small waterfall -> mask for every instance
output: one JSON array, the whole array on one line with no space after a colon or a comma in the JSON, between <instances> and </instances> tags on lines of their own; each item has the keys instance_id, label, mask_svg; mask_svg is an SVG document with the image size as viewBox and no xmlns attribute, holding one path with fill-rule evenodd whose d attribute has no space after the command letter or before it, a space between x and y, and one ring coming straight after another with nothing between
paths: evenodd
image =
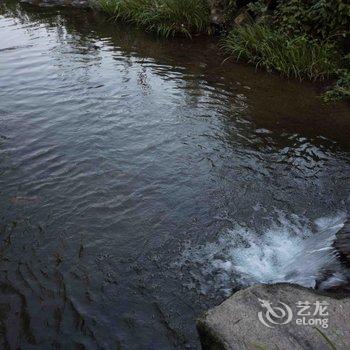
<instances>
[{"instance_id":1,"label":"small waterfall","mask_svg":"<svg viewBox=\"0 0 350 350\"><path fill-rule=\"evenodd\" d=\"M342 285L349 282L349 271L340 261L338 252L334 245L337 232L343 228L346 218L345 213L339 213L335 216L320 218L314 222L295 216L287 219L285 215L280 215L278 220L263 232L259 233L242 226L238 225L223 233L217 241L194 247L189 244L186 248L179 263L182 267L190 262L197 270L191 273L196 285L205 293L212 289L220 290L227 294L231 293L233 289L260 283L266 283L289 282L312 288L327 289Z\"/></svg>"},{"instance_id":2,"label":"small waterfall","mask_svg":"<svg viewBox=\"0 0 350 350\"><path fill-rule=\"evenodd\" d=\"M238 247L232 251L232 257L234 262L232 268L240 273L243 284L249 284L258 282L265 283L287 282L296 283L308 287L315 288L317 284L321 284L325 281L332 277L335 283L335 279L343 281L341 277L342 267L337 257L338 254L333 245L337 232L343 227L345 220L345 215L341 215L331 218L321 218L316 221L317 232L313 233L306 229L306 236L302 237L292 233L288 230L283 230L280 237L275 229L270 230L247 248Z\"/></svg>"}]
</instances>

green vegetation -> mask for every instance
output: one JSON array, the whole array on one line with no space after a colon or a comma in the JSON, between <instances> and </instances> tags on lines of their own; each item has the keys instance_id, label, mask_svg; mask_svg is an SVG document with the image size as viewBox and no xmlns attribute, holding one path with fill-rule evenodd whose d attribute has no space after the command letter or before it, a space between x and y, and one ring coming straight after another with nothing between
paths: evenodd
<instances>
[{"instance_id":1,"label":"green vegetation","mask_svg":"<svg viewBox=\"0 0 350 350\"><path fill-rule=\"evenodd\" d=\"M350 71L345 69L343 69L338 71L338 79L335 84L332 88L325 92L323 99L327 102L334 101L338 101L344 99L350 99Z\"/></svg>"},{"instance_id":2,"label":"green vegetation","mask_svg":"<svg viewBox=\"0 0 350 350\"><path fill-rule=\"evenodd\" d=\"M349 34L350 3L346 0L286 0L278 0L277 7L273 14L276 26L286 32L294 34L306 34L314 38L324 40L339 40Z\"/></svg>"},{"instance_id":3,"label":"green vegetation","mask_svg":"<svg viewBox=\"0 0 350 350\"><path fill-rule=\"evenodd\" d=\"M320 80L332 78L337 79L335 85L324 94L323 98L326 102L350 98L350 86L349 55L345 55L349 47L350 9L350 3L346 0L278 0L272 1L264 0L250 1L246 8L246 17L255 19L242 26L233 28L224 40L224 47L227 53L238 59L242 59L266 69L276 71L288 77L295 77L301 79Z\"/></svg>"},{"instance_id":4,"label":"green vegetation","mask_svg":"<svg viewBox=\"0 0 350 350\"><path fill-rule=\"evenodd\" d=\"M301 79L306 78L312 80L329 78L334 74L339 58L333 44L320 44L316 41L310 41L305 35L293 37L272 29L266 25L253 23L253 24L234 28L224 40L224 47L226 51L234 56L238 59L242 59L254 64L258 67L262 67L268 70L275 70L288 77L295 77Z\"/></svg>"},{"instance_id":5,"label":"green vegetation","mask_svg":"<svg viewBox=\"0 0 350 350\"><path fill-rule=\"evenodd\" d=\"M205 0L99 0L98 4L102 10L109 14L113 18L117 20L122 20L131 22L143 27L150 31L154 31L161 35L166 37L181 33L190 37L192 32L208 31L210 27L210 13L208 5Z\"/></svg>"}]
</instances>

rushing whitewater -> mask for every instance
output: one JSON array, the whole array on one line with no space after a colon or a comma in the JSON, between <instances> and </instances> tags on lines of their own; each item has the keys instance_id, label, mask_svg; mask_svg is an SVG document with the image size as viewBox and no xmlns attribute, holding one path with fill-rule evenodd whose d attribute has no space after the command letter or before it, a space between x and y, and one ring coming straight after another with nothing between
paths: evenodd
<instances>
[{"instance_id":1,"label":"rushing whitewater","mask_svg":"<svg viewBox=\"0 0 350 350\"><path fill-rule=\"evenodd\" d=\"M205 294L210 288L216 288L229 295L234 288L260 283L290 282L313 288L326 289L346 283L348 276L348 272L338 259L338 253L333 245L336 234L344 225L347 216L342 212L330 217L324 217L312 222L306 218L302 218L294 215L289 217L279 212L278 219L262 232L257 232L238 224L223 233L216 242L194 247L187 245L180 262L181 266L190 262L199 269L191 275Z\"/></svg>"}]
</instances>

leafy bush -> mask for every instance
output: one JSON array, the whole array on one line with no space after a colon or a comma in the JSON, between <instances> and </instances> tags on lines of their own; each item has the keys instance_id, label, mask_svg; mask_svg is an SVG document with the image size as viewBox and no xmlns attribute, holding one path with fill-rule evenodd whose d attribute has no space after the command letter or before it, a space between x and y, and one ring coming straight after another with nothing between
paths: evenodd
<instances>
[{"instance_id":1,"label":"leafy bush","mask_svg":"<svg viewBox=\"0 0 350 350\"><path fill-rule=\"evenodd\" d=\"M332 38L332 40L337 40L349 34L350 18L350 4L348 0L280 0L277 7L275 17L277 26L290 34L307 34L315 38L326 40Z\"/></svg>"},{"instance_id":2,"label":"leafy bush","mask_svg":"<svg viewBox=\"0 0 350 350\"><path fill-rule=\"evenodd\" d=\"M268 11L268 6L267 2L262 0L257 0L259 1L254 1L250 2L247 6L247 8L254 16L255 17L261 17L265 16Z\"/></svg>"},{"instance_id":3,"label":"leafy bush","mask_svg":"<svg viewBox=\"0 0 350 350\"><path fill-rule=\"evenodd\" d=\"M325 93L323 96L323 100L326 102L337 101L341 100L350 99L350 71L346 69L345 69L338 71L339 78L338 79L333 87L327 91Z\"/></svg>"},{"instance_id":4,"label":"leafy bush","mask_svg":"<svg viewBox=\"0 0 350 350\"><path fill-rule=\"evenodd\" d=\"M177 33L181 33L190 36L191 31L201 31L208 30L210 22L210 12L206 0L98 0L98 6L104 11L109 14L115 19L119 19L132 22L138 25L146 28L151 31L155 31L159 34L166 37L175 35Z\"/></svg>"},{"instance_id":5,"label":"leafy bush","mask_svg":"<svg viewBox=\"0 0 350 350\"><path fill-rule=\"evenodd\" d=\"M262 24L254 24L247 26L234 28L224 40L223 45L227 53L231 54L238 59L243 59L254 64L258 67L263 67L269 70L275 70L288 77L295 77L301 79L305 78L315 80L329 78L334 74L337 68L339 59L334 46L327 43L321 44L315 41L311 41L304 35L293 37L272 29L266 25Z\"/></svg>"},{"instance_id":6,"label":"leafy bush","mask_svg":"<svg viewBox=\"0 0 350 350\"><path fill-rule=\"evenodd\" d=\"M232 19L235 15L237 10L237 0L219 0L223 5L224 18L223 19L225 23L232 20Z\"/></svg>"}]
</instances>

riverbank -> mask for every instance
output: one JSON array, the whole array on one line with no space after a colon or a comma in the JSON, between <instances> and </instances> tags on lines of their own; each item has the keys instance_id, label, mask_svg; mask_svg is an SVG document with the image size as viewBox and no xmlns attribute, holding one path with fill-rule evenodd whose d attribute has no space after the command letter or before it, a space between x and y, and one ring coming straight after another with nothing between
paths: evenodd
<instances>
[{"instance_id":1,"label":"riverbank","mask_svg":"<svg viewBox=\"0 0 350 350\"><path fill-rule=\"evenodd\" d=\"M323 81L326 88L322 98L327 102L350 99L350 64L349 45L350 6L342 0L338 0L338 6L332 6L330 0L322 3L318 0L313 0L308 6L297 1L286 4L281 1L262 0L258 1L189 0L73 0L23 0L23 2L44 6L71 6L83 8L91 7L103 11L113 20L129 22L165 37L180 35L192 37L199 33L220 34L222 38L219 48L224 50L228 57L247 62L259 68L279 73L287 78L291 77L301 80ZM295 11L298 18L296 22Z\"/></svg>"}]
</instances>

